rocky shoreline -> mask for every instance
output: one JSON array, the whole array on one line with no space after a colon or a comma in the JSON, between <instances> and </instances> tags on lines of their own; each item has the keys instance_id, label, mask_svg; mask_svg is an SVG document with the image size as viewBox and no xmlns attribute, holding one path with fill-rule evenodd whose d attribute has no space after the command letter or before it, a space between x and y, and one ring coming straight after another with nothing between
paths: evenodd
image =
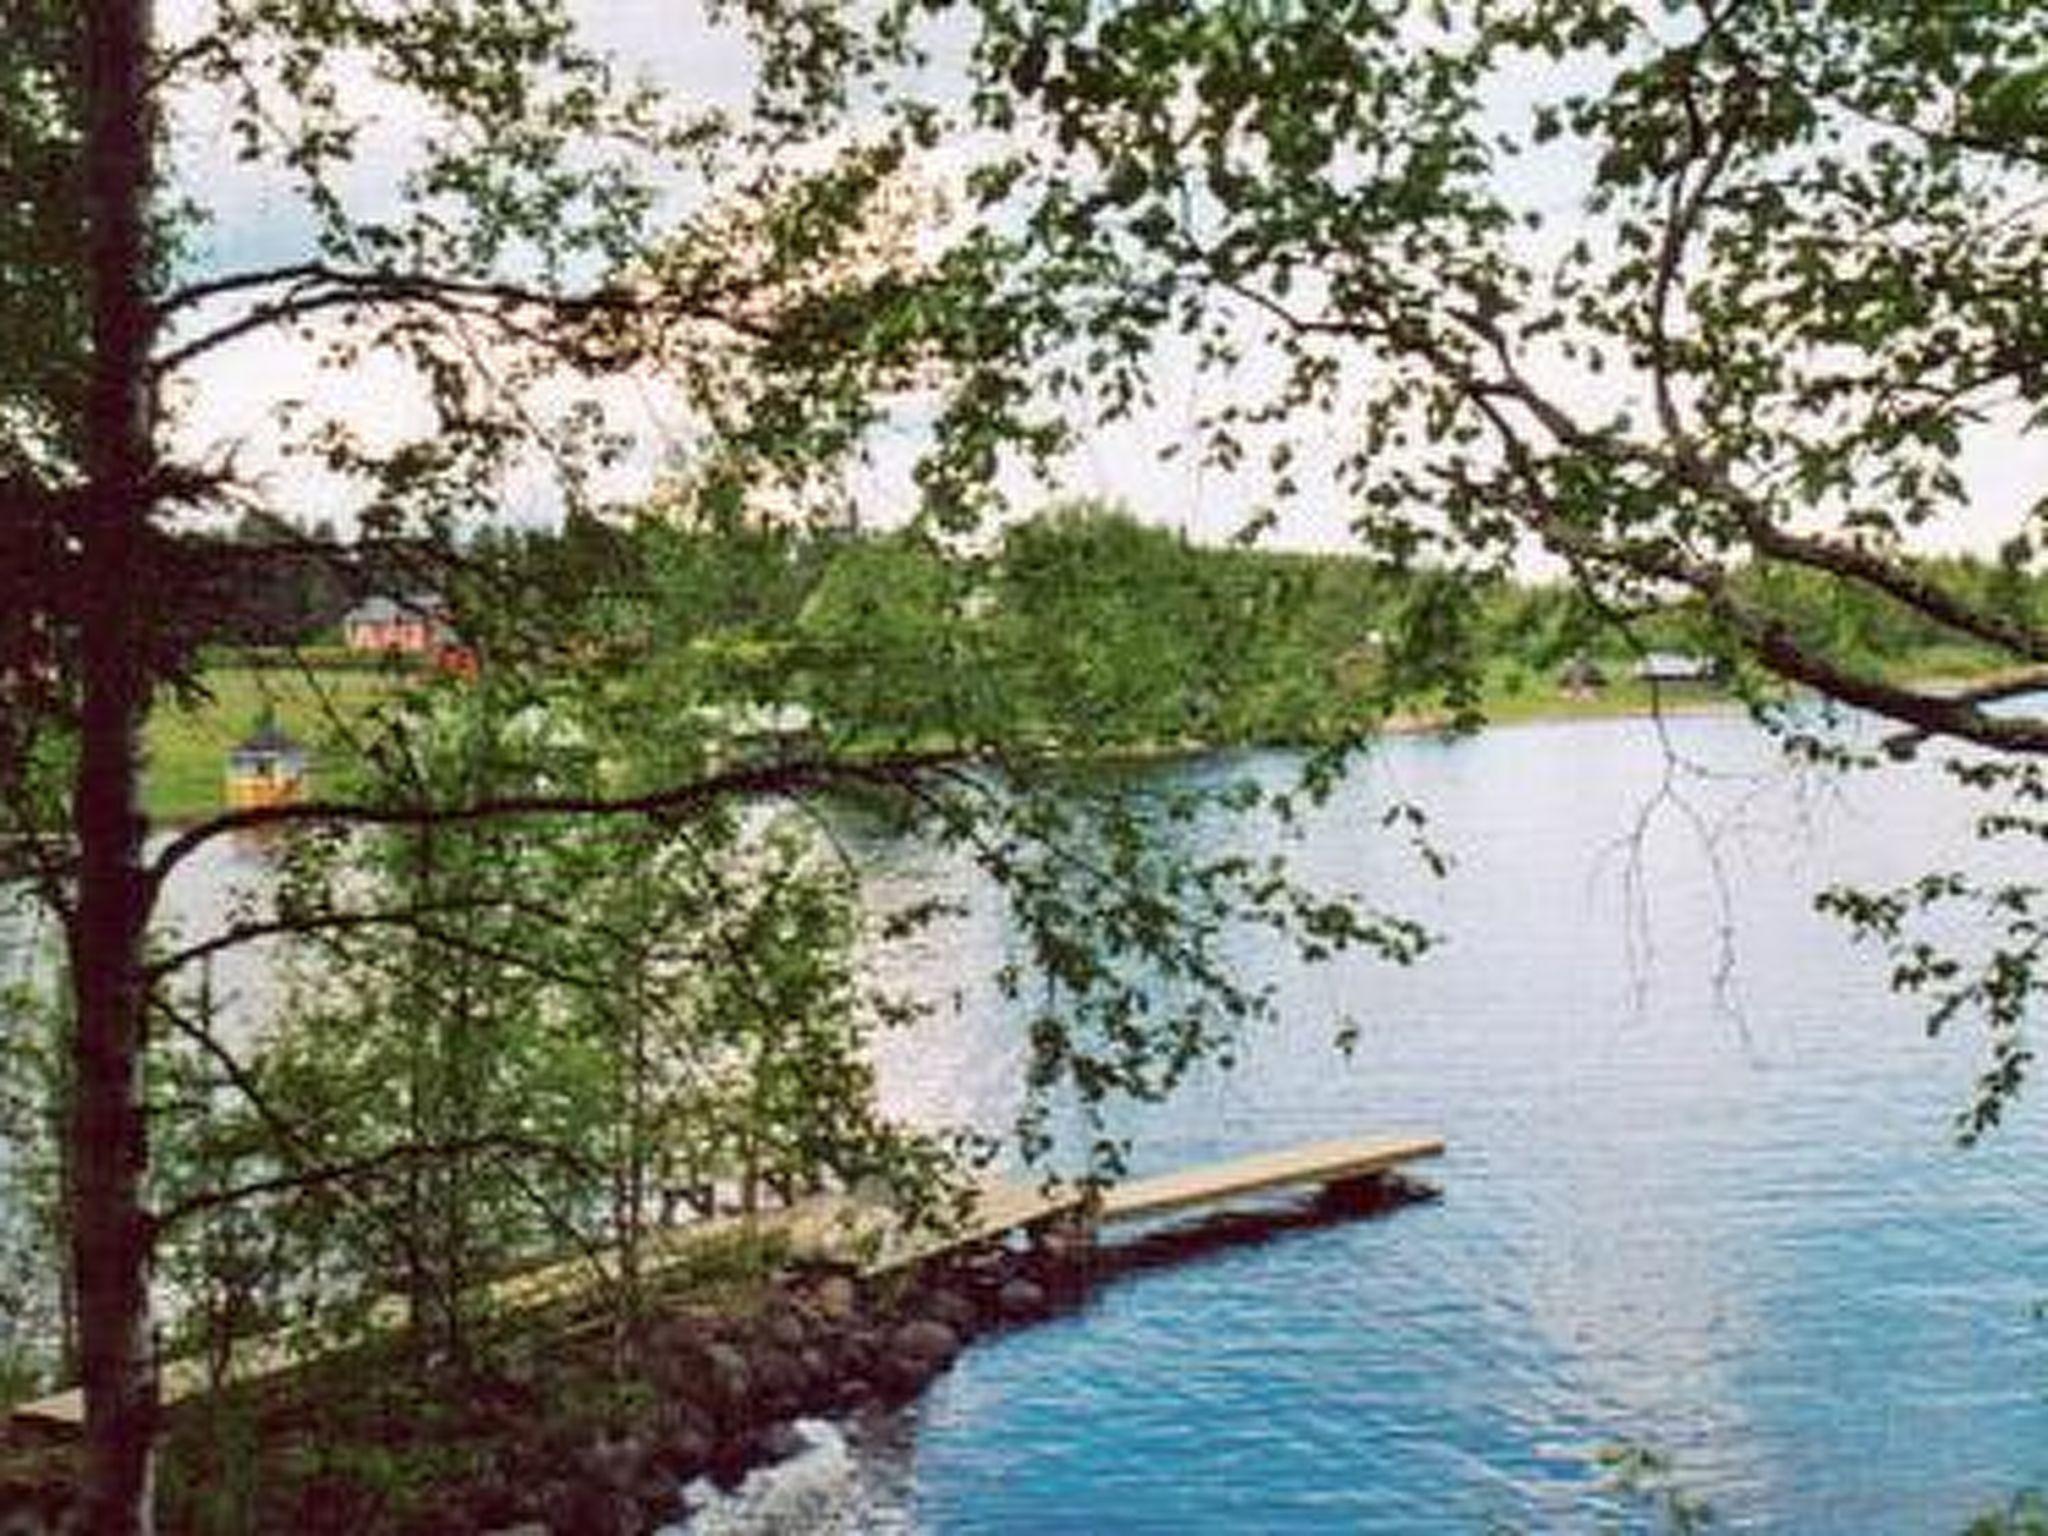
<instances>
[{"instance_id":1,"label":"rocky shoreline","mask_svg":"<svg viewBox=\"0 0 2048 1536\"><path fill-rule=\"evenodd\" d=\"M1207 1252L1298 1230L1384 1214L1437 1195L1434 1187L1397 1172L1327 1189L1309 1203L1222 1216L1169 1228L1116 1248L1050 1241L1023 1252L990 1245L926 1265L897 1284L861 1287L845 1272L824 1270L782 1278L756 1317L718 1320L707 1331L678 1320L656 1351L668 1380L652 1435L588 1466L597 1476L557 1496L582 1504L527 1516L527 1523L504 1526L494 1536L628 1536L631 1503L652 1526L684 1517L683 1486L704 1475L721 1487L733 1487L750 1471L804 1449L793 1423L802 1415L839 1418L875 1403L898 1405L913 1399L976 1338L1036 1322L1079 1306L1095 1288L1119 1274L1167 1265ZM589 1507L599 1488L610 1490L609 1514Z\"/></svg>"},{"instance_id":2,"label":"rocky shoreline","mask_svg":"<svg viewBox=\"0 0 2048 1536\"><path fill-rule=\"evenodd\" d=\"M706 1318L676 1313L651 1326L648 1335L648 1377L657 1390L657 1405L641 1431L585 1448L562 1478L549 1480L517 1501L516 1520L496 1526L480 1520L471 1528L515 1536L628 1536L685 1516L684 1489L700 1477L729 1489L754 1469L777 1462L804 1448L793 1426L803 1417L839 1418L875 1404L894 1406L911 1401L978 1336L1038 1320L1079 1303L1089 1288L1091 1265L1086 1248L1038 1248L1025 1253L989 1248L926 1268L896 1283L861 1284L845 1271L820 1267L780 1276L752 1316Z\"/></svg>"},{"instance_id":3,"label":"rocky shoreline","mask_svg":"<svg viewBox=\"0 0 2048 1536\"><path fill-rule=\"evenodd\" d=\"M447 1465L405 1510L318 1465L290 1485L258 1490L246 1507L258 1529L289 1529L302 1536L371 1530L473 1536L635 1536L688 1518L688 1488L735 1488L747 1474L803 1450L798 1419L833 1419L910 1402L975 1339L1073 1309L1104 1279L1286 1231L1382 1213L1435 1193L1427 1186L1393 1175L1331 1190L1307 1205L1220 1217L1110 1248L1051 1239L1022 1250L992 1244L929 1262L912 1273L865 1282L848 1266L812 1263L779 1269L741 1305L655 1304L629 1332L597 1327L524 1331L492 1351L490 1366L473 1373L459 1403L434 1404ZM320 1420L336 1390L316 1380L300 1384L297 1410L271 1401L240 1405L240 1419L221 1418L222 1404L175 1413L167 1462L190 1487L167 1489L166 1531L198 1520L208 1477L250 1473L225 1461L209 1472L224 1422L237 1424L266 1467L298 1453L276 1449L294 1433L332 1433ZM43 1455L0 1470L0 1532L13 1536L80 1531L70 1445L48 1444ZM399 1400L371 1411L373 1434L416 1447L425 1426L401 1421L407 1408ZM359 1412L345 1426L360 1436L365 1422Z\"/></svg>"}]
</instances>

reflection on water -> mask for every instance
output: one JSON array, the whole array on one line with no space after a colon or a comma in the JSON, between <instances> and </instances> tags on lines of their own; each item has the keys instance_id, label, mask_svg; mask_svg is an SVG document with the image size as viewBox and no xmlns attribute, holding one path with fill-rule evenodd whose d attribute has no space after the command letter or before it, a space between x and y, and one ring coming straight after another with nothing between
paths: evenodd
<instances>
[{"instance_id":1,"label":"reflection on water","mask_svg":"<svg viewBox=\"0 0 2048 1536\"><path fill-rule=\"evenodd\" d=\"M1466 743L1396 740L1314 820L1295 851L1306 872L1424 918L1446 942L1412 972L1352 959L1310 971L1251 935L1236 957L1281 990L1284 1023L1250 1043L1236 1072L1199 1075L1173 1102L1124 1117L1142 1172L1332 1135L1426 1130L1448 1138L1440 1201L1376 1221L1325 1223L1119 1275L1077 1313L974 1347L916 1408L841 1432L820 1426L805 1458L709 1505L701 1529L920 1532L1436 1532L1585 1530L1634 1517L1602 1484L1594 1452L1615 1442L1657 1447L1725 1530L1816 1533L1947 1531L2017 1487L2048 1480L2048 1342L2031 1309L2048 1291L2048 1174L2036 1106L1967 1155L1947 1135L1977 1067L1977 1040L1926 1041L1911 1003L1888 995L1880 962L1811 910L1812 891L1832 878L1886 884L1963 855L1966 823L1931 771L1830 785L1790 778L1740 720L1709 715L1670 722L1668 743L1642 721L1575 722L1496 732ZM930 1017L883 1042L879 1067L891 1104L919 1120L1001 1126L1015 1106L1022 1042L990 980L1010 935L987 901L876 963L933 1001ZM899 847L869 828L879 909L943 893L987 895L963 861ZM182 873L170 900L190 939L232 916L231 885L261 872L249 854L220 846ZM1395 799L1423 802L1457 869L1438 884L1375 827ZM245 954L216 971L217 992L261 1004L263 957ZM1251 757L1157 771L1286 775L1283 758ZM1330 1023L1346 1013L1364 1025L1354 1059L1332 1055Z\"/></svg>"},{"instance_id":2,"label":"reflection on water","mask_svg":"<svg viewBox=\"0 0 2048 1536\"><path fill-rule=\"evenodd\" d=\"M205 943L240 923L267 918L273 855L272 841L257 834L214 838L174 869L165 887L159 911L161 942L168 948ZM175 983L193 994L203 989L219 1036L231 1043L242 1041L264 1024L278 1001L280 987L275 971L282 948L276 941L258 939L222 950L179 972Z\"/></svg>"},{"instance_id":3,"label":"reflection on water","mask_svg":"<svg viewBox=\"0 0 2048 1536\"><path fill-rule=\"evenodd\" d=\"M1005 930L1001 915L964 852L876 843L859 850L870 873L863 895L876 920L935 897L965 904L963 913L938 919L911 935L873 946L870 979L883 990L922 999L929 1011L918 1021L883 1033L874 1044L878 1090L887 1113L933 1129L966 1122L971 1117L1005 1115L1022 1093L1026 1057L1022 1032L979 1028L974 1021L1000 1017L1002 1006L993 971L1004 952ZM1003 1122L984 1118L979 1128L995 1129Z\"/></svg>"},{"instance_id":4,"label":"reflection on water","mask_svg":"<svg viewBox=\"0 0 2048 1536\"><path fill-rule=\"evenodd\" d=\"M908 1490L863 1507L882 1527L934 1532L1584 1530L1641 1514L1604 1487L1597 1449L1620 1442L1658 1448L1726 1530L1840 1532L1949 1531L2014 1488L2048 1477L2048 1342L2030 1307L2048 1288L2048 1175L2031 1106L1989 1145L1966 1155L1949 1140L1949 1118L1968 1093L1978 1041L1925 1041L1912 1005L1888 995L1881 965L1810 908L1827 879L1897 880L1962 851L1964 818L1930 772L1832 785L1792 779L1738 719L1675 720L1669 746L1697 768L1673 775L1659 736L1641 721L1583 722L1497 732L1467 743L1393 742L1317 822L1298 852L1311 872L1408 907L1445 935L1442 951L1409 973L1357 961L1306 971L1248 938L1240 957L1282 986L1287 1023L1254 1043L1236 1073L1205 1075L1171 1104L1127 1117L1141 1170L1348 1132L1428 1130L1449 1138L1441 1202L1375 1222L1338 1224L1119 1278L1081 1312L974 1348L907 1418L908 1457L863 1456L897 1465ZM1015 1035L975 980L1001 951L1001 926L982 918L918 959L930 990L963 989L975 1006L939 1014L891 1075L908 1102L991 1119L1008 1111ZM1411 796L1427 805L1458 869L1439 886L1372 830L1381 804ZM1349 1064L1328 1051L1328 1020L1346 1010L1364 1020L1364 1044ZM1285 763L1253 758L1238 765L1278 778ZM878 1498L851 1472L848 1499Z\"/></svg>"}]
</instances>

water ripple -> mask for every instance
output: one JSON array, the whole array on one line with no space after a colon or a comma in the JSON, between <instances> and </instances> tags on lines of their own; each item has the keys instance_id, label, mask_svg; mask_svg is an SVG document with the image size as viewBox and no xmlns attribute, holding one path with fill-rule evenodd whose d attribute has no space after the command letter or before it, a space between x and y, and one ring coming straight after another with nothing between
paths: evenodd
<instances>
[{"instance_id":1,"label":"water ripple","mask_svg":"<svg viewBox=\"0 0 2048 1536\"><path fill-rule=\"evenodd\" d=\"M1449 1138L1441 1202L1123 1276L1077 1314L973 1348L885 1443L853 1449L840 1487L859 1528L955 1533L1448 1532L1648 1529L1641 1509L1602 1487L1601 1447L1654 1447L1680 1489L1711 1504L1721 1530L1843 1534L1945 1531L2048 1471L2048 1335L2031 1310L2048 1291L2048 1169L2031 1112L1978 1152L1958 1153L1946 1130L1974 1070L1969 1040L1929 1043L1873 964L1809 909L1816 869L1891 879L1938 858L1961 827L1931 779L1849 786L1840 804L1810 806L1735 779L1696 794L1751 797L1722 857L1734 886L1739 1012L1714 977L1721 897L1698 842L1667 825L1637 845L1633 886L1614 855L1661 760L1642 728L1600 723L1386 748L1383 771L1429 805L1462 865L1446 888L1403 873L1368 836L1375 785L1369 778L1317 828L1302 851L1321 872L1422 910L1449 938L1443 954L1411 973L1348 965L1302 975L1277 956L1247 952L1289 1001L1289 1025L1258 1040L1235 1075L1200 1078L1178 1102L1128 1122L1147 1168L1359 1130L1429 1128ZM918 1091L956 1113L1000 1115L985 1064L1005 1035L994 1013L967 1011L925 1052ZM1684 751L1752 773L1766 764L1740 725L1710 718L1673 723ZM1341 1003L1367 1019L1357 1062L1332 1064L1325 1019ZM972 946L940 961L952 978L981 963Z\"/></svg>"}]
</instances>

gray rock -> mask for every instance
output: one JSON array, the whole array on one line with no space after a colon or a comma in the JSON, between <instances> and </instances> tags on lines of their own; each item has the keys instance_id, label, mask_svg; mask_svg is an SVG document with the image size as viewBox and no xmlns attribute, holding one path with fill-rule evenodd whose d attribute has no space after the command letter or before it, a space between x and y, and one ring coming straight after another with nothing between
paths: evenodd
<instances>
[{"instance_id":1,"label":"gray rock","mask_svg":"<svg viewBox=\"0 0 2048 1536\"><path fill-rule=\"evenodd\" d=\"M580 1469L587 1475L609 1487L622 1489L630 1487L638 1480L649 1458L648 1446L639 1436L628 1435L623 1437L602 1439L588 1446L577 1459Z\"/></svg>"},{"instance_id":2,"label":"gray rock","mask_svg":"<svg viewBox=\"0 0 2048 1536\"><path fill-rule=\"evenodd\" d=\"M748 1362L742 1351L728 1343L714 1341L703 1348L704 1384L709 1390L715 1404L728 1409L742 1406L752 1394L752 1378Z\"/></svg>"},{"instance_id":3,"label":"gray rock","mask_svg":"<svg viewBox=\"0 0 2048 1536\"><path fill-rule=\"evenodd\" d=\"M878 1332L864 1329L851 1334L839 1345L839 1368L843 1374L862 1375L870 1370L885 1350L886 1342Z\"/></svg>"},{"instance_id":4,"label":"gray rock","mask_svg":"<svg viewBox=\"0 0 2048 1536\"><path fill-rule=\"evenodd\" d=\"M821 1316L829 1320L843 1322L852 1318L858 1309L858 1290L851 1278L841 1275L829 1275L819 1281L813 1294L814 1303Z\"/></svg>"},{"instance_id":5,"label":"gray rock","mask_svg":"<svg viewBox=\"0 0 2048 1536\"><path fill-rule=\"evenodd\" d=\"M1014 1262L1008 1252L1000 1248L987 1248L974 1251L961 1260L959 1268L969 1282L976 1285L999 1284L1011 1271Z\"/></svg>"},{"instance_id":6,"label":"gray rock","mask_svg":"<svg viewBox=\"0 0 2048 1536\"><path fill-rule=\"evenodd\" d=\"M763 1333L770 1342L782 1349L790 1351L800 1350L807 1343L808 1335L802 1319L793 1310L783 1310L769 1317L764 1324Z\"/></svg>"},{"instance_id":7,"label":"gray rock","mask_svg":"<svg viewBox=\"0 0 2048 1536\"><path fill-rule=\"evenodd\" d=\"M842 1410L855 1409L872 1400L875 1394L874 1385L863 1376L854 1375L843 1378L837 1385L835 1391L835 1405Z\"/></svg>"},{"instance_id":8,"label":"gray rock","mask_svg":"<svg viewBox=\"0 0 2048 1536\"><path fill-rule=\"evenodd\" d=\"M715 1432L709 1427L682 1419L664 1430L654 1456L654 1465L665 1475L678 1481L685 1481L702 1471L711 1460L715 1444Z\"/></svg>"},{"instance_id":9,"label":"gray rock","mask_svg":"<svg viewBox=\"0 0 2048 1536\"><path fill-rule=\"evenodd\" d=\"M941 1288L932 1290L921 1301L918 1310L926 1316L949 1327L959 1336L971 1333L978 1319L977 1311L972 1302L955 1290Z\"/></svg>"},{"instance_id":10,"label":"gray rock","mask_svg":"<svg viewBox=\"0 0 2048 1536\"><path fill-rule=\"evenodd\" d=\"M634 1499L618 1490L589 1486L575 1489L562 1508L560 1524L564 1530L579 1536L638 1536L642 1529L641 1509Z\"/></svg>"},{"instance_id":11,"label":"gray rock","mask_svg":"<svg viewBox=\"0 0 2048 1536\"><path fill-rule=\"evenodd\" d=\"M1047 1311L1048 1298L1044 1287L1030 1279L1019 1277L1008 1281L1002 1286L998 1299L998 1306L1003 1318L1015 1321L1039 1317Z\"/></svg>"},{"instance_id":12,"label":"gray rock","mask_svg":"<svg viewBox=\"0 0 2048 1536\"><path fill-rule=\"evenodd\" d=\"M646 1469L628 1492L638 1506L646 1525L662 1525L678 1518L685 1512L680 1480L651 1467Z\"/></svg>"},{"instance_id":13,"label":"gray rock","mask_svg":"<svg viewBox=\"0 0 2048 1536\"><path fill-rule=\"evenodd\" d=\"M919 1357L892 1354L884 1358L877 1367L875 1378L878 1389L885 1399L900 1402L916 1396L942 1368L935 1362Z\"/></svg>"},{"instance_id":14,"label":"gray rock","mask_svg":"<svg viewBox=\"0 0 2048 1536\"><path fill-rule=\"evenodd\" d=\"M750 1368L754 1400L778 1414L794 1411L809 1386L809 1379L798 1357L786 1350L772 1346L761 1346L754 1351Z\"/></svg>"},{"instance_id":15,"label":"gray rock","mask_svg":"<svg viewBox=\"0 0 2048 1536\"><path fill-rule=\"evenodd\" d=\"M691 1351L702 1344L706 1337L706 1330L696 1319L684 1314L671 1314L663 1317L654 1325L647 1340L648 1350L658 1355L670 1355Z\"/></svg>"},{"instance_id":16,"label":"gray rock","mask_svg":"<svg viewBox=\"0 0 2048 1536\"><path fill-rule=\"evenodd\" d=\"M794 1425L787 1422L780 1422L769 1427L762 1435L760 1449L766 1460L772 1463L788 1460L808 1449L810 1443Z\"/></svg>"},{"instance_id":17,"label":"gray rock","mask_svg":"<svg viewBox=\"0 0 2048 1536\"><path fill-rule=\"evenodd\" d=\"M898 1358L921 1361L935 1368L950 1363L962 1345L958 1332L946 1323L930 1318L917 1318L898 1327L890 1336L890 1353Z\"/></svg>"}]
</instances>

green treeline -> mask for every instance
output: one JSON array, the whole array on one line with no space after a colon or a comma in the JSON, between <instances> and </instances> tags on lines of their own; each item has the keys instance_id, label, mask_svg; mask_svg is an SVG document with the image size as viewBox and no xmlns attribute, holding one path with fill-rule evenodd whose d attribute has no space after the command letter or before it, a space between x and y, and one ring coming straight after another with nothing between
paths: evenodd
<instances>
[{"instance_id":1,"label":"green treeline","mask_svg":"<svg viewBox=\"0 0 2048 1536\"><path fill-rule=\"evenodd\" d=\"M1498 572L1399 567L1359 555L1205 545L1100 504L1079 502L1043 513L966 552L917 529L875 534L756 525L702 528L652 513L628 525L573 518L563 529L498 531L475 543L459 566L435 572L461 633L487 664L600 685L624 720L663 720L653 773L691 769L742 740L803 735L837 747L1040 747L1079 753L1330 742L1400 719L1466 725L1539 713L1640 708L1649 694L1631 678L1645 653L1680 652L1720 664L1737 688L1747 679L1688 607L1648 598L1627 614L1593 606L1573 583L1513 581ZM262 707L344 756L351 748L322 729L411 686L402 667L380 681L374 660L341 649L334 594L378 590L374 571L318 577L294 568L283 592L228 592L220 606L209 709L160 711L152 726L152 804L168 815L198 816L218 805L221 753ZM1966 676L1994 670L1999 658L1875 593L1779 570L1747 577L1758 605L1786 616L1796 639L1877 676ZM1913 567L1968 608L2023 620L2048 615L2048 594L2017 551L1993 559L1948 556ZM417 572L388 573L384 585L411 591L431 584ZM1599 688L1565 690L1568 672L1599 678Z\"/></svg>"},{"instance_id":2,"label":"green treeline","mask_svg":"<svg viewBox=\"0 0 2048 1536\"><path fill-rule=\"evenodd\" d=\"M524 534L505 550L543 605L567 604L617 661L651 670L655 694L756 711L719 722L769 730L799 708L818 730L885 743L1022 744L1084 750L1323 742L1403 716L1471 723L1552 706L1567 668L1589 664L1626 706L1634 664L1651 650L1714 656L1705 625L1683 605L1648 602L1628 616L1594 608L1571 582L1519 583L1498 573L1400 568L1360 556L1209 546L1095 503L1074 503L1009 527L992 547L964 554L917 530L868 535L745 528L705 532L651 519L625 531L583 521L558 534ZM1753 578L1802 636L1877 674L1981 673L1996 659L1877 595L1778 573ZM1976 608L2020 616L2048 612L2048 594L2017 560L1963 557L1925 561L1919 572Z\"/></svg>"},{"instance_id":3,"label":"green treeline","mask_svg":"<svg viewBox=\"0 0 2048 1536\"><path fill-rule=\"evenodd\" d=\"M1588 619L1567 594L1513 593L1499 582L1392 570L1360 558L1204 546L1115 510L1081 502L1010 526L991 547L963 553L918 530L865 535L766 528L693 529L650 518L627 530L581 521L558 533L507 536L484 564L518 570L526 602L510 607L465 606L483 628L531 634L533 611L574 612L566 627L585 637L578 665L630 667L640 688L675 705L692 699L742 712L722 723L770 723L769 711L797 708L819 731L874 742L1044 746L1074 750L1325 740L1363 728L1397 709L1476 704L1499 625L1536 620L1546 654L1570 651ZM487 594L502 605L502 579Z\"/></svg>"}]
</instances>

